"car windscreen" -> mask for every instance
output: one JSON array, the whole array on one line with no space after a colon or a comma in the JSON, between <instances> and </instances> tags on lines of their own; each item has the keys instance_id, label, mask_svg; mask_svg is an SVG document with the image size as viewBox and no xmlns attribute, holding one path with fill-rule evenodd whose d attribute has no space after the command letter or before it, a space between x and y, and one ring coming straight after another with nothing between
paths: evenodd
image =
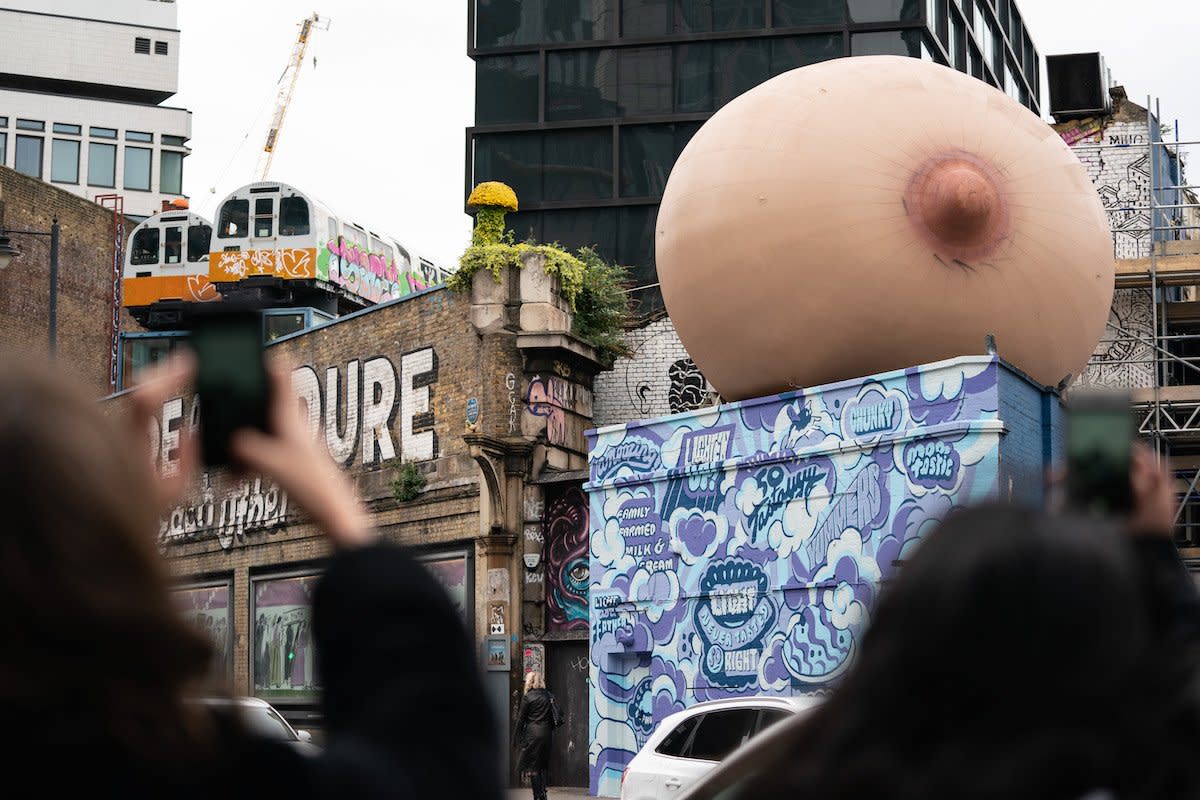
<instances>
[{"instance_id":1,"label":"car windscreen","mask_svg":"<svg viewBox=\"0 0 1200 800\"><path fill-rule=\"evenodd\" d=\"M296 741L297 737L289 725L272 707L250 706L242 708L242 717L252 732L268 738L292 741Z\"/></svg>"}]
</instances>

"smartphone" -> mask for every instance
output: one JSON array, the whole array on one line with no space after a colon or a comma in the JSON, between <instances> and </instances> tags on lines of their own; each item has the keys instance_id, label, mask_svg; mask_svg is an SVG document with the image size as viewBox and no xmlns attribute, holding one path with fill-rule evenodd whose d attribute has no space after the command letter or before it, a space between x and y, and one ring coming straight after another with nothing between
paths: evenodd
<instances>
[{"instance_id":1,"label":"smartphone","mask_svg":"<svg viewBox=\"0 0 1200 800\"><path fill-rule=\"evenodd\" d=\"M197 358L196 392L200 407L199 422L202 460L206 467L226 466L232 462L229 441L235 431L245 428L268 430L269 382L264 362L262 313L256 310L216 306L211 308L198 311L191 317L190 344Z\"/></svg>"},{"instance_id":2,"label":"smartphone","mask_svg":"<svg viewBox=\"0 0 1200 800\"><path fill-rule=\"evenodd\" d=\"M1104 515L1125 515L1133 509L1133 497L1130 473L1134 434L1129 395L1119 391L1091 390L1076 390L1071 393L1067 411L1067 498L1070 505L1078 510Z\"/></svg>"}]
</instances>

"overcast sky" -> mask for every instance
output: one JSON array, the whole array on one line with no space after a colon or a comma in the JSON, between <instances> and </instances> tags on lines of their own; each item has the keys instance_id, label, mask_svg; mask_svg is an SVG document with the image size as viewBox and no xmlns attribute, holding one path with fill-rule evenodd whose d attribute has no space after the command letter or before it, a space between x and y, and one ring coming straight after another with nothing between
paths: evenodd
<instances>
[{"instance_id":1,"label":"overcast sky","mask_svg":"<svg viewBox=\"0 0 1200 800\"><path fill-rule=\"evenodd\" d=\"M196 210L210 218L223 195L252 180L281 75L298 31L297 22L315 10L331 19L331 29L316 34L282 132L270 177L293 183L351 219L396 237L445 264L454 264L469 238L470 219L462 213L465 157L464 129L473 121L473 65L466 55L466 4L460 0L179 0L179 22L182 33L180 92L170 103L193 110L192 154L186 161L184 188ZM1179 120L1183 139L1200 139L1200 98L1192 75L1200 23L1200 4L1192 0L1018 0L1029 29L1042 54L1101 51L1114 77L1139 104L1149 94L1161 99L1163 122Z\"/></svg>"}]
</instances>

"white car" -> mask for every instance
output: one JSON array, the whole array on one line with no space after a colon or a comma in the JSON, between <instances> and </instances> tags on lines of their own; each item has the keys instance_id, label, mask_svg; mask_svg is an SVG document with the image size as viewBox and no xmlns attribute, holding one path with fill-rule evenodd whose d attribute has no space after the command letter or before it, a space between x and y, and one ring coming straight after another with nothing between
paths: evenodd
<instances>
[{"instance_id":1,"label":"white car","mask_svg":"<svg viewBox=\"0 0 1200 800\"><path fill-rule=\"evenodd\" d=\"M254 697L205 697L194 701L211 707L234 708L250 732L260 736L285 742L303 755L316 755L320 749L312 741L310 731L294 729L272 705L261 699Z\"/></svg>"},{"instance_id":2,"label":"white car","mask_svg":"<svg viewBox=\"0 0 1200 800\"><path fill-rule=\"evenodd\" d=\"M703 702L665 718L622 773L621 800L670 800L678 797L742 744L773 724L813 708L822 700L818 697L754 696Z\"/></svg>"}]
</instances>

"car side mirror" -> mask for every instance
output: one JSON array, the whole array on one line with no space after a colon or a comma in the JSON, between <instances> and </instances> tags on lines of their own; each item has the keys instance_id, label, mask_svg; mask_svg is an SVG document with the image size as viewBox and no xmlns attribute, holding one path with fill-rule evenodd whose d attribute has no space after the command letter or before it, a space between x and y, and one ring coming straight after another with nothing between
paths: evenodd
<instances>
[{"instance_id":1,"label":"car side mirror","mask_svg":"<svg viewBox=\"0 0 1200 800\"><path fill-rule=\"evenodd\" d=\"M312 737L311 733L307 730L298 730L297 735L300 741L309 743L312 741Z\"/></svg>"}]
</instances>

